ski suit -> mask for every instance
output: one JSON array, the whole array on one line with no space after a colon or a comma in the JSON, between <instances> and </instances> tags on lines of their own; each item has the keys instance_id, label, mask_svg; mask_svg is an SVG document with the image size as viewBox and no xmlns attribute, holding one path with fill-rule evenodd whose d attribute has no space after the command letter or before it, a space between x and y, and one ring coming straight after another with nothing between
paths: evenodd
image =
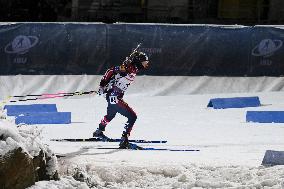
<instances>
[{"instance_id":1,"label":"ski suit","mask_svg":"<svg viewBox=\"0 0 284 189\"><path fill-rule=\"evenodd\" d=\"M99 127L100 130L105 131L105 128L110 121L114 118L117 113L119 113L127 118L128 120L125 126L125 131L129 136L137 117L137 116L133 109L123 100L123 97L125 92L129 86L134 80L138 70L134 65L127 65L123 65L119 66L115 66L107 70L100 82L100 90L103 90L104 95L105 94L108 105L107 108L107 113L100 122Z\"/></svg>"}]
</instances>

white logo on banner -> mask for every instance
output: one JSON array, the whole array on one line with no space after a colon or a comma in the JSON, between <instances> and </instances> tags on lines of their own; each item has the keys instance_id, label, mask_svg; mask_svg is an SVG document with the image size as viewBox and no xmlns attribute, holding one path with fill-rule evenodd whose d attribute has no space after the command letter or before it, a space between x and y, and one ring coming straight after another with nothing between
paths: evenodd
<instances>
[{"instance_id":1,"label":"white logo on banner","mask_svg":"<svg viewBox=\"0 0 284 189\"><path fill-rule=\"evenodd\" d=\"M11 42L5 46L5 52L11 54L24 54L28 52L30 48L34 47L38 42L38 37L34 36L28 36L20 35L16 37L15 37L12 42Z\"/></svg>"},{"instance_id":2,"label":"white logo on banner","mask_svg":"<svg viewBox=\"0 0 284 189\"><path fill-rule=\"evenodd\" d=\"M257 46L256 45L252 51L252 55L255 56L269 57L271 56L278 50L282 47L283 43L281 40L263 39Z\"/></svg>"},{"instance_id":3,"label":"white logo on banner","mask_svg":"<svg viewBox=\"0 0 284 189\"><path fill-rule=\"evenodd\" d=\"M28 59L29 58L22 56L26 53L33 47L37 44L39 40L38 37L34 36L31 36L19 35L15 37L12 42L8 43L5 47L5 52L9 54L16 54L16 55L13 60L13 62L19 64L23 64L27 63Z\"/></svg>"}]
</instances>

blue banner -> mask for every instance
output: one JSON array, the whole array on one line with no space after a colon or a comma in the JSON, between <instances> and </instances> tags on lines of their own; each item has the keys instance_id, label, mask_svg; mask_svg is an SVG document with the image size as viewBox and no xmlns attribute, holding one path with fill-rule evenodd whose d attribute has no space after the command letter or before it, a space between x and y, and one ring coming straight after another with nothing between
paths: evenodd
<instances>
[{"instance_id":1,"label":"blue banner","mask_svg":"<svg viewBox=\"0 0 284 189\"><path fill-rule=\"evenodd\" d=\"M149 55L151 62L150 69L140 74L157 75L214 76L283 76L284 64L284 51L283 47L284 35L283 28L279 27L259 26L246 27L242 26L189 25L143 24L111 24L89 23L19 23L15 24L0 25L0 75L13 75L17 74L36 75L44 74L49 75L74 74L78 75L85 74L93 75L102 74L111 66L121 64L124 60L138 44L142 43L141 50Z\"/></svg>"}]
</instances>

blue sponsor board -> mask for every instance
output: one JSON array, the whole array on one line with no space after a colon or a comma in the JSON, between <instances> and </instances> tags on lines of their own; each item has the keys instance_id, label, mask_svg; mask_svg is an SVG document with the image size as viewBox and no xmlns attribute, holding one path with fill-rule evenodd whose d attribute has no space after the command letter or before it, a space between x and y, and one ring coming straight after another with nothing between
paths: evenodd
<instances>
[{"instance_id":1,"label":"blue sponsor board","mask_svg":"<svg viewBox=\"0 0 284 189\"><path fill-rule=\"evenodd\" d=\"M44 112L57 112L57 109L56 104L32 104L28 105L5 105L4 108L5 109L7 110L7 115L10 116L16 116L21 114L30 113L35 112L33 113Z\"/></svg>"},{"instance_id":2,"label":"blue sponsor board","mask_svg":"<svg viewBox=\"0 0 284 189\"><path fill-rule=\"evenodd\" d=\"M208 103L207 107L212 107L215 109L219 109L234 108L238 108L253 107L257 107L261 105L260 102L259 97L235 97L231 98L218 98L210 99L209 103Z\"/></svg>"},{"instance_id":3,"label":"blue sponsor board","mask_svg":"<svg viewBox=\"0 0 284 189\"><path fill-rule=\"evenodd\" d=\"M34 124L70 124L71 122L71 112L40 112L38 113L27 113L21 116L17 116L15 120L15 123L18 124L29 124L27 125Z\"/></svg>"},{"instance_id":4,"label":"blue sponsor board","mask_svg":"<svg viewBox=\"0 0 284 189\"><path fill-rule=\"evenodd\" d=\"M262 163L262 165L267 166L284 165L284 151L267 150L264 156Z\"/></svg>"},{"instance_id":5,"label":"blue sponsor board","mask_svg":"<svg viewBox=\"0 0 284 189\"><path fill-rule=\"evenodd\" d=\"M284 111L247 111L246 117L246 121L249 122L266 123L284 123Z\"/></svg>"}]
</instances>

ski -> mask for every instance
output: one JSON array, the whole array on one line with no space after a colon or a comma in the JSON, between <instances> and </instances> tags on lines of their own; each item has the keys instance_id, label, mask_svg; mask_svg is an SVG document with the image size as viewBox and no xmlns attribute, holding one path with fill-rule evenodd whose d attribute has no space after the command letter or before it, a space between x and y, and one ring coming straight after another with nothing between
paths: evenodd
<instances>
[{"instance_id":1,"label":"ski","mask_svg":"<svg viewBox=\"0 0 284 189\"><path fill-rule=\"evenodd\" d=\"M135 150L150 151L166 151L181 152L197 152L201 150L195 149L178 149L162 148L148 148L140 147L140 149L131 148L127 149L122 149L114 147L98 147L96 148L91 148L93 149L108 150Z\"/></svg>"},{"instance_id":2,"label":"ski","mask_svg":"<svg viewBox=\"0 0 284 189\"><path fill-rule=\"evenodd\" d=\"M95 137L91 138L77 138L61 139L51 139L51 141L64 142L119 142L122 140L120 139L113 139L111 138L103 139ZM129 140L129 142L138 143L165 143L168 141L162 140Z\"/></svg>"}]
</instances>

